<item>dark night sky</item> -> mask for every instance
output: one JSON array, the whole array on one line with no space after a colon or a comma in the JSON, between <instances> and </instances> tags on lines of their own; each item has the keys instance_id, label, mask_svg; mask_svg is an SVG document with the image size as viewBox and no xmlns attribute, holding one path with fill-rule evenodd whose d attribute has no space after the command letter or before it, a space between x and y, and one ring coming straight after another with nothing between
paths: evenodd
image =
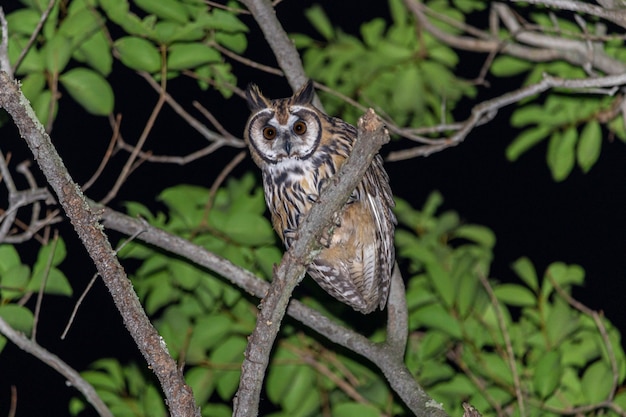
<instances>
[{"instance_id":1,"label":"dark night sky","mask_svg":"<svg viewBox=\"0 0 626 417\"><path fill-rule=\"evenodd\" d=\"M626 291L626 148L622 142L604 143L601 157L590 173L584 176L577 168L565 182L554 183L545 162L546 145L537 146L515 163L506 162L503 151L515 133L507 124L511 108L499 114L493 122L476 130L459 146L425 158L386 164L394 192L419 208L432 189L440 190L445 199L444 209L456 210L464 221L488 226L496 232L497 240L492 276L505 281L515 278L508 265L520 256L528 256L535 264L540 274L549 263L556 261L580 264L587 272L586 286L573 294L594 309L601 309L626 332L622 296ZM83 369L95 358L105 355L129 359L139 357L103 285L99 282L87 299L66 341L60 341L59 336L74 304L66 299L51 297L45 299L39 341L78 369ZM9 344L0 357L0 415L7 415L9 384L18 385L18 416L39 415L64 415L72 388L65 388L63 378ZM105 120L88 117L70 101L64 100L52 137L74 178L81 184L89 178L108 143L110 128ZM183 167L144 164L129 180L112 206L119 208L122 201L135 200L150 204L161 189L184 181L209 187L223 165L213 163L231 159L239 151L227 149ZM123 134L131 142L137 137L156 99L154 92L136 75L126 72L118 65L111 80L116 91L124 91L116 103L116 111L124 114ZM225 106L217 94L199 92L193 81L175 81L170 83L171 92L183 103L199 98L235 135L240 135L248 113L242 100L234 98ZM167 123L172 111L165 110L147 147L162 153L183 154L204 145L191 129ZM356 32L360 23L387 12L385 1L365 8L356 0L337 2L321 1L333 21L339 22L345 32ZM92 276L94 269L67 224L60 227L71 251L64 266L78 293ZM241 88L251 81L258 82L270 96L287 95L289 90L285 81L236 66ZM278 13L289 32L306 32L310 29L303 17L298 17L299 9L314 2L293 0L280 3ZM273 60L258 31L253 31L249 50L254 59L272 64ZM464 53L458 72L469 79L476 76L485 57ZM12 146L15 156L27 157L26 151L15 138L6 138L3 127L3 151ZM480 91L477 101L494 97L512 86L496 85ZM103 197L111 184L109 180L100 182L87 194L94 199ZM466 117L473 103L466 101L456 110L460 119ZM42 392L54 391L54 400L41 401ZM234 174L239 174L254 165L248 159ZM117 171L112 166L107 172L110 177ZM123 158L113 160L118 168Z\"/></svg>"}]
</instances>

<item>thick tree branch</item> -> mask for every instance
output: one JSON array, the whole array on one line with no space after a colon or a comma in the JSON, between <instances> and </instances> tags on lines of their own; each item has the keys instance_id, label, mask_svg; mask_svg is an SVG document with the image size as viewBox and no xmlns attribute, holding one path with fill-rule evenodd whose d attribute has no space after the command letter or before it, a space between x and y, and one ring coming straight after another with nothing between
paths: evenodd
<instances>
[{"instance_id":1,"label":"thick tree branch","mask_svg":"<svg viewBox=\"0 0 626 417\"><path fill-rule=\"evenodd\" d=\"M72 179L44 129L37 119L29 103L20 90L18 84L8 76L6 72L0 72L0 106L8 112L17 126L23 139L26 141L48 182L56 194L60 203L108 288L128 330L151 368L157 376L165 393L172 416L199 416L200 412L195 403L191 389L185 384L182 374L168 352L159 335L149 321L127 277L98 221L98 217L90 208L76 183Z\"/></svg>"},{"instance_id":2,"label":"thick tree branch","mask_svg":"<svg viewBox=\"0 0 626 417\"><path fill-rule=\"evenodd\" d=\"M276 15L275 9L269 0L242 0L241 2L247 7L260 27L263 33L265 38L273 52L279 65L286 77L293 91L297 91L307 82L308 78L303 67L300 56L293 43L287 35ZM323 106L317 97L315 97L313 103L317 108L323 111Z\"/></svg>"},{"instance_id":3,"label":"thick tree branch","mask_svg":"<svg viewBox=\"0 0 626 417\"><path fill-rule=\"evenodd\" d=\"M23 334L12 328L4 319L0 317L0 333L6 337L18 347L24 351L34 356L55 370L66 378L70 384L77 389L102 417L113 417L112 413L97 394L93 386L81 377L78 372L58 357L31 340Z\"/></svg>"}]
</instances>

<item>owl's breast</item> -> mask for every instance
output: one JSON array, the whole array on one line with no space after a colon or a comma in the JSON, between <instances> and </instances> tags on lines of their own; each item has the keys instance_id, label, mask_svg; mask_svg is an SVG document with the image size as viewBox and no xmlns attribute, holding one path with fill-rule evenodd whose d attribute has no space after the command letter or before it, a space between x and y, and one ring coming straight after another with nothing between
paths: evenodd
<instances>
[{"instance_id":1,"label":"owl's breast","mask_svg":"<svg viewBox=\"0 0 626 417\"><path fill-rule=\"evenodd\" d=\"M263 180L266 203L270 211L274 227L285 243L289 246L286 235L295 231L304 217L318 199L321 192L330 177L334 174L334 170L328 169L326 164L320 164L314 159L305 160L287 159L276 164L266 166L263 172Z\"/></svg>"}]
</instances>

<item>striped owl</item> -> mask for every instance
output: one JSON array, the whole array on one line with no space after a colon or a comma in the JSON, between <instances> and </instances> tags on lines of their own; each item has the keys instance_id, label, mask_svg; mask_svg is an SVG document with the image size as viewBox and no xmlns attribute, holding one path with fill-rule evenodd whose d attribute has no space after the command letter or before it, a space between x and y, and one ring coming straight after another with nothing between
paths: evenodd
<instances>
[{"instance_id":1,"label":"striped owl","mask_svg":"<svg viewBox=\"0 0 626 417\"><path fill-rule=\"evenodd\" d=\"M270 211L273 225L288 250L295 238L299 225L314 204L325 186L333 184L330 180L338 171L349 155L358 133L355 127L337 118L329 117L311 104L314 94L313 85L310 81L289 98L271 100L265 97L256 85L249 85L246 95L251 114L245 129L244 136L254 161L261 168L266 203ZM308 267L307 272L320 286L332 296L362 313L370 313L378 307L384 309L388 296L392 270L395 260L393 241L396 220L392 210L394 204L388 178L380 155L376 155L362 180L339 213L335 215L333 232L322 237L322 250Z\"/></svg>"}]
</instances>

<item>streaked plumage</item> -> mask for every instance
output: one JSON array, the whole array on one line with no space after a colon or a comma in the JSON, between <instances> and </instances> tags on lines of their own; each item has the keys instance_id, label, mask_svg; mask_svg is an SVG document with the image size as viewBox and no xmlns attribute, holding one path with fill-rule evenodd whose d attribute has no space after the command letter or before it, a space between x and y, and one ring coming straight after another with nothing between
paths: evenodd
<instances>
[{"instance_id":1,"label":"streaked plumage","mask_svg":"<svg viewBox=\"0 0 626 417\"><path fill-rule=\"evenodd\" d=\"M330 179L335 175L350 153L357 134L355 127L339 119L327 116L311 104L314 92L310 81L291 97L277 100L266 99L256 85L250 85L246 91L247 101L252 113L247 123L244 135L254 161L262 170L265 198L270 211L273 225L287 248L292 244L301 221L308 212ZM336 219L333 233L322 241L324 247L308 268L309 275L325 290L334 297L363 313L369 313L377 307L384 308L387 300L392 270L395 260L393 241L396 220L392 210L394 204L388 178L381 157L377 155L363 178Z\"/></svg>"}]
</instances>

